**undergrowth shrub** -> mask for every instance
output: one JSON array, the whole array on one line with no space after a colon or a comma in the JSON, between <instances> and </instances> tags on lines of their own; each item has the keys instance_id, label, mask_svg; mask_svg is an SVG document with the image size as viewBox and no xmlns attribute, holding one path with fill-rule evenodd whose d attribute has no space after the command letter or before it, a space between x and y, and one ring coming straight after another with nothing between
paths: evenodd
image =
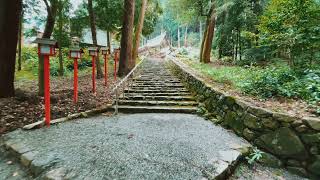
<instances>
[{"instance_id":1,"label":"undergrowth shrub","mask_svg":"<svg viewBox=\"0 0 320 180\"><path fill-rule=\"evenodd\" d=\"M243 92L266 99L274 97L280 97L297 98L305 100L312 106L318 109L320 114L320 108L319 104L320 100L320 70L307 70L300 74L287 67L282 67L280 68L268 68L259 70L259 72L252 76L250 76L242 83L241 88Z\"/></svg>"},{"instance_id":2,"label":"undergrowth shrub","mask_svg":"<svg viewBox=\"0 0 320 180\"><path fill-rule=\"evenodd\" d=\"M33 76L38 74L38 58L37 47L23 47L22 52L22 63L23 69L29 72L32 72ZM74 67L74 60L69 58L69 52L68 48L64 48L62 49L63 53L63 58L64 72L66 73L70 73L73 71ZM58 51L56 57L50 57L50 72L51 76L58 76L59 74L59 60ZM92 64L91 57L87 54L89 53L85 53L82 58L78 61L78 66L79 70L81 70L92 66ZM102 57L100 57L100 61L102 64ZM87 52L86 50L83 51Z\"/></svg>"}]
</instances>

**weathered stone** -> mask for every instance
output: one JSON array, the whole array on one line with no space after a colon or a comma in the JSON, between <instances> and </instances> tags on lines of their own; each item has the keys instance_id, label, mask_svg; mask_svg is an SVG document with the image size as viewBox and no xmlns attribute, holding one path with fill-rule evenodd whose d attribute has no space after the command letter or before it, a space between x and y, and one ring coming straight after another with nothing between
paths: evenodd
<instances>
[{"instance_id":1,"label":"weathered stone","mask_svg":"<svg viewBox=\"0 0 320 180\"><path fill-rule=\"evenodd\" d=\"M297 167L301 167L301 163L299 161L291 159L290 158L287 162L287 166Z\"/></svg>"},{"instance_id":2,"label":"weathered stone","mask_svg":"<svg viewBox=\"0 0 320 180\"><path fill-rule=\"evenodd\" d=\"M273 132L265 134L259 137L257 143L272 153L283 157L290 157L294 159L298 159L303 160L307 158L307 152L303 144L299 138L291 129L287 128L281 128Z\"/></svg>"},{"instance_id":3,"label":"weathered stone","mask_svg":"<svg viewBox=\"0 0 320 180\"><path fill-rule=\"evenodd\" d=\"M317 133L313 134L305 134L301 135L301 137L304 143L311 145L317 143L319 143L320 141L320 133Z\"/></svg>"},{"instance_id":4,"label":"weathered stone","mask_svg":"<svg viewBox=\"0 0 320 180\"><path fill-rule=\"evenodd\" d=\"M37 158L32 161L30 167L31 172L35 175L37 176L47 169L51 167L55 164L57 163L58 159L54 154L49 154L44 158Z\"/></svg>"},{"instance_id":5,"label":"weathered stone","mask_svg":"<svg viewBox=\"0 0 320 180\"><path fill-rule=\"evenodd\" d=\"M59 169L54 169L50 171L47 173L46 174L44 179L47 180L61 180L65 179L65 177L67 173L67 171L63 168L57 168Z\"/></svg>"},{"instance_id":6,"label":"weathered stone","mask_svg":"<svg viewBox=\"0 0 320 180\"><path fill-rule=\"evenodd\" d=\"M310 154L315 155L319 155L319 148L316 146L312 146L310 149Z\"/></svg>"},{"instance_id":7,"label":"weathered stone","mask_svg":"<svg viewBox=\"0 0 320 180\"><path fill-rule=\"evenodd\" d=\"M263 118L271 117L272 116L272 112L266 109L258 107L250 106L248 108L248 112L256 116Z\"/></svg>"},{"instance_id":8,"label":"weathered stone","mask_svg":"<svg viewBox=\"0 0 320 180\"><path fill-rule=\"evenodd\" d=\"M27 152L31 151L32 150L24 145L25 144L19 143L15 143L11 145L10 145L9 149L11 150L9 151L12 151L17 154L20 155Z\"/></svg>"},{"instance_id":9,"label":"weathered stone","mask_svg":"<svg viewBox=\"0 0 320 180\"><path fill-rule=\"evenodd\" d=\"M318 118L311 117L307 117L302 120L310 127L315 130L316 130L320 131L320 119Z\"/></svg>"},{"instance_id":10,"label":"weathered stone","mask_svg":"<svg viewBox=\"0 0 320 180\"><path fill-rule=\"evenodd\" d=\"M271 119L273 118L269 118L267 119L262 119L262 123L264 127L272 129L275 129L279 127L279 123L275 120Z\"/></svg>"},{"instance_id":11,"label":"weathered stone","mask_svg":"<svg viewBox=\"0 0 320 180\"><path fill-rule=\"evenodd\" d=\"M299 126L303 125L303 124L302 120L297 120L293 122L292 121L291 126L295 128Z\"/></svg>"},{"instance_id":12,"label":"weathered stone","mask_svg":"<svg viewBox=\"0 0 320 180\"><path fill-rule=\"evenodd\" d=\"M229 150L227 151L219 151L219 159L229 163L230 164L235 161L239 159L241 155L241 153L239 151L235 150Z\"/></svg>"},{"instance_id":13,"label":"weathered stone","mask_svg":"<svg viewBox=\"0 0 320 180\"><path fill-rule=\"evenodd\" d=\"M233 107L236 102L235 98L231 96L225 96L224 99L224 103L229 107Z\"/></svg>"},{"instance_id":14,"label":"weathered stone","mask_svg":"<svg viewBox=\"0 0 320 180\"><path fill-rule=\"evenodd\" d=\"M256 134L252 131L250 129L246 128L245 130L244 128L243 135L246 139L250 141L254 139L256 136Z\"/></svg>"},{"instance_id":15,"label":"weathered stone","mask_svg":"<svg viewBox=\"0 0 320 180\"><path fill-rule=\"evenodd\" d=\"M311 164L308 166L308 170L314 174L319 175L320 175L320 156L316 156L315 161Z\"/></svg>"},{"instance_id":16,"label":"weathered stone","mask_svg":"<svg viewBox=\"0 0 320 180\"><path fill-rule=\"evenodd\" d=\"M302 125L295 128L296 131L301 133L305 132L309 129L306 125Z\"/></svg>"},{"instance_id":17,"label":"weathered stone","mask_svg":"<svg viewBox=\"0 0 320 180\"><path fill-rule=\"evenodd\" d=\"M29 166L34 159L36 155L38 152L36 151L32 151L25 153L21 155L20 160L21 164L26 167L30 167Z\"/></svg>"},{"instance_id":18,"label":"weathered stone","mask_svg":"<svg viewBox=\"0 0 320 180\"><path fill-rule=\"evenodd\" d=\"M281 167L283 165L281 161L281 160L278 159L278 158L271 154L267 153L263 153L261 158L257 161L260 163L270 167L277 168Z\"/></svg>"},{"instance_id":19,"label":"weathered stone","mask_svg":"<svg viewBox=\"0 0 320 180\"><path fill-rule=\"evenodd\" d=\"M236 99L236 104L240 107L241 107L243 111L246 111L248 108L249 104L246 102L242 101L238 99Z\"/></svg>"},{"instance_id":20,"label":"weathered stone","mask_svg":"<svg viewBox=\"0 0 320 180\"><path fill-rule=\"evenodd\" d=\"M262 125L258 117L255 116L248 113L244 116L243 120L244 118L244 123L247 127L258 130L262 128Z\"/></svg>"},{"instance_id":21,"label":"weathered stone","mask_svg":"<svg viewBox=\"0 0 320 180\"><path fill-rule=\"evenodd\" d=\"M284 127L290 128L291 127L291 123L285 122L281 122L281 126Z\"/></svg>"},{"instance_id":22,"label":"weathered stone","mask_svg":"<svg viewBox=\"0 0 320 180\"><path fill-rule=\"evenodd\" d=\"M43 126L45 121L43 120L44 121L40 121L27 125L26 124L23 128L23 130L31 130L37 128L39 128Z\"/></svg>"},{"instance_id":23,"label":"weathered stone","mask_svg":"<svg viewBox=\"0 0 320 180\"><path fill-rule=\"evenodd\" d=\"M287 168L289 172L290 172L297 175L304 177L308 177L308 173L307 172L304 168L298 167L292 167L288 166Z\"/></svg>"},{"instance_id":24,"label":"weathered stone","mask_svg":"<svg viewBox=\"0 0 320 180\"><path fill-rule=\"evenodd\" d=\"M245 127L243 123L240 119L237 119L237 115L236 113L232 111L228 111L225 116L225 119L224 124L225 124L233 129L236 133L241 134L242 134Z\"/></svg>"},{"instance_id":25,"label":"weathered stone","mask_svg":"<svg viewBox=\"0 0 320 180\"><path fill-rule=\"evenodd\" d=\"M86 112L81 112L80 115L80 117L84 118L88 118L88 113Z\"/></svg>"},{"instance_id":26,"label":"weathered stone","mask_svg":"<svg viewBox=\"0 0 320 180\"><path fill-rule=\"evenodd\" d=\"M277 121L282 122L290 123L296 121L297 119L295 117L291 116L287 115L289 114L277 113L273 113L273 116Z\"/></svg>"}]
</instances>

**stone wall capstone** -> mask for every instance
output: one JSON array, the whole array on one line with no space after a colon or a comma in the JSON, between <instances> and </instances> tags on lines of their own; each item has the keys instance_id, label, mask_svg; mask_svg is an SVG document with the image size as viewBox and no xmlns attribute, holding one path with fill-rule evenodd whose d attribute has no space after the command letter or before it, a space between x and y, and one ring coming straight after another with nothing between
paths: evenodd
<instances>
[{"instance_id":1,"label":"stone wall capstone","mask_svg":"<svg viewBox=\"0 0 320 180\"><path fill-rule=\"evenodd\" d=\"M268 156L272 158L273 162L277 162L272 164L280 164L292 172L307 177L312 177L320 180L320 118L310 117L299 118L282 113L274 112L263 108L257 107L239 99L228 95L216 89L213 85L208 83L202 78L198 76L179 60L170 58L169 65L172 70L185 84L190 90L197 94L197 98L200 103L199 110L205 117L218 124L231 129L238 135L243 137L258 147L269 153ZM282 163L273 160L276 158Z\"/></svg>"}]
</instances>

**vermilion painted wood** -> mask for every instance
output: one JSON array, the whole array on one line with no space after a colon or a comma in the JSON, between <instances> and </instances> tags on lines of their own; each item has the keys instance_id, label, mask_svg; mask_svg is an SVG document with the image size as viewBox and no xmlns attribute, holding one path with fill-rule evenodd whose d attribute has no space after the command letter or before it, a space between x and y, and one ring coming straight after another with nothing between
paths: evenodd
<instances>
[{"instance_id":1,"label":"vermilion painted wood","mask_svg":"<svg viewBox=\"0 0 320 180\"><path fill-rule=\"evenodd\" d=\"M74 103L77 103L78 101L78 60L76 57L74 60Z\"/></svg>"},{"instance_id":2,"label":"vermilion painted wood","mask_svg":"<svg viewBox=\"0 0 320 180\"><path fill-rule=\"evenodd\" d=\"M107 88L108 84L108 55L104 55L105 63L104 61L105 73L105 85Z\"/></svg>"},{"instance_id":3,"label":"vermilion painted wood","mask_svg":"<svg viewBox=\"0 0 320 180\"><path fill-rule=\"evenodd\" d=\"M92 93L95 93L96 91L95 75L95 56L92 56Z\"/></svg>"},{"instance_id":4,"label":"vermilion painted wood","mask_svg":"<svg viewBox=\"0 0 320 180\"><path fill-rule=\"evenodd\" d=\"M117 79L117 66L118 56L117 52L115 52L115 56L114 59L115 57L114 62L114 81L118 80Z\"/></svg>"},{"instance_id":5,"label":"vermilion painted wood","mask_svg":"<svg viewBox=\"0 0 320 180\"><path fill-rule=\"evenodd\" d=\"M51 116L50 107L50 70L49 55L45 55L44 58L44 79L45 101L45 123L47 127L50 127L50 120Z\"/></svg>"}]
</instances>

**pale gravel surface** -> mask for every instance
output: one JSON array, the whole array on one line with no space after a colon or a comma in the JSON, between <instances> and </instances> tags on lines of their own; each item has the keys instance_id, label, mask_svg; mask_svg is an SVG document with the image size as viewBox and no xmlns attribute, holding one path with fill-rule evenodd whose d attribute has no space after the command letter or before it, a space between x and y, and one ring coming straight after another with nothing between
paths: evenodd
<instances>
[{"instance_id":1,"label":"pale gravel surface","mask_svg":"<svg viewBox=\"0 0 320 180\"><path fill-rule=\"evenodd\" d=\"M224 129L211 123L196 115L178 114L134 114L132 115L121 115L117 117L111 117L101 116L88 119L82 119L53 126L49 129L45 128L33 131L16 131L8 134L7 137L17 140L40 152L36 159L44 159L51 156L56 162L55 167L65 167L75 173L77 179L89 178L92 179L202 179L202 169L207 169L211 167L209 161L216 158L218 151L227 150L240 144L244 144L245 141Z\"/></svg>"}]
</instances>

